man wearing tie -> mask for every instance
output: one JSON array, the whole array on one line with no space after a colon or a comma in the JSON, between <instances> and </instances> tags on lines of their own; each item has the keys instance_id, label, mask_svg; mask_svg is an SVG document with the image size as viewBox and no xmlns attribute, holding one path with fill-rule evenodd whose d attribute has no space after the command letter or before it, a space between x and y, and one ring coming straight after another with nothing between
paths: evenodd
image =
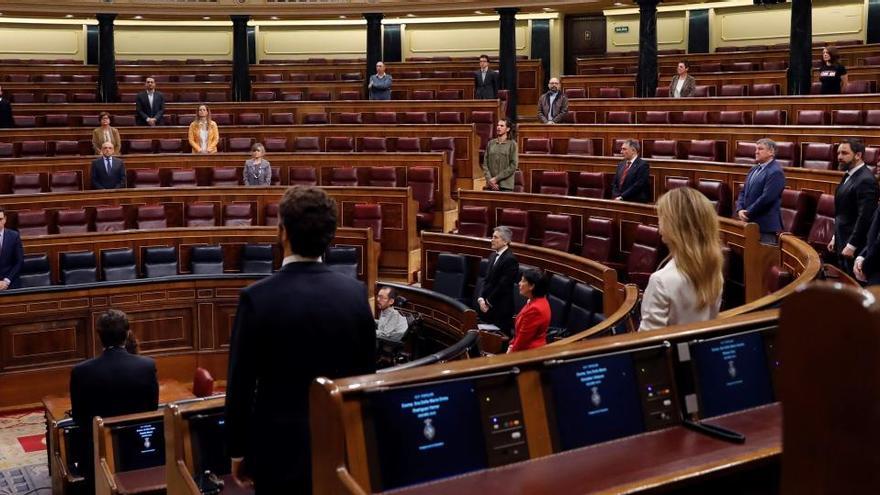
<instances>
[{"instance_id":1,"label":"man wearing tie","mask_svg":"<svg viewBox=\"0 0 880 495\"><path fill-rule=\"evenodd\" d=\"M147 77L145 85L145 91L140 92L136 97L136 123L139 125L145 125L154 126L161 125L164 113L165 102L163 94L155 89L156 83L154 77Z\"/></svg>"},{"instance_id":2,"label":"man wearing tie","mask_svg":"<svg viewBox=\"0 0 880 495\"><path fill-rule=\"evenodd\" d=\"M566 116L568 112L568 99L564 94L560 92L560 82L558 78L554 77L548 82L549 91L543 94L540 98L538 104L538 117L541 122L547 124L553 124L561 122Z\"/></svg>"},{"instance_id":3,"label":"man wearing tie","mask_svg":"<svg viewBox=\"0 0 880 495\"><path fill-rule=\"evenodd\" d=\"M497 72L489 69L489 58L486 54L479 56L479 62L480 70L476 72L474 77L475 85L475 99L496 99L499 86L499 76Z\"/></svg>"},{"instance_id":4,"label":"man wearing tie","mask_svg":"<svg viewBox=\"0 0 880 495\"><path fill-rule=\"evenodd\" d=\"M93 161L91 167L91 183L93 189L113 189L126 187L126 175L124 163L120 158L113 156L114 152L114 147L112 142L104 142L101 149L103 155Z\"/></svg>"},{"instance_id":5,"label":"man wearing tie","mask_svg":"<svg viewBox=\"0 0 880 495\"><path fill-rule=\"evenodd\" d=\"M843 141L838 148L838 168L845 173L835 193L835 230L834 235L828 245L828 250L838 256L838 264L842 270L852 274L852 263L855 257L864 247L880 193L877 182L872 173L863 160L865 146L860 140L851 138Z\"/></svg>"},{"instance_id":6,"label":"man wearing tie","mask_svg":"<svg viewBox=\"0 0 880 495\"><path fill-rule=\"evenodd\" d=\"M785 178L782 168L775 159L776 143L768 138L761 138L756 143L756 159L757 165L750 170L746 177L744 186L739 195L735 205L736 217L744 222L753 222L759 224L761 243L774 244L778 242L777 235L782 230L781 207L781 198L785 185Z\"/></svg>"},{"instance_id":7,"label":"man wearing tie","mask_svg":"<svg viewBox=\"0 0 880 495\"><path fill-rule=\"evenodd\" d=\"M6 220L6 214L3 208L0 206L0 291L17 288L19 281L19 274L23 264L23 250L21 240L18 232L5 228Z\"/></svg>"},{"instance_id":8,"label":"man wearing tie","mask_svg":"<svg viewBox=\"0 0 880 495\"><path fill-rule=\"evenodd\" d=\"M514 285L517 281L519 266L516 258L509 246L512 238L512 230L502 225L494 229L491 241L491 247L494 251L489 257L488 261L489 267L481 294L477 301L481 319L493 324L506 334L510 335L513 322L513 295Z\"/></svg>"},{"instance_id":9,"label":"man wearing tie","mask_svg":"<svg viewBox=\"0 0 880 495\"><path fill-rule=\"evenodd\" d=\"M639 157L640 145L636 139L626 139L620 149L625 160L617 165L616 173L612 185L612 196L613 200L646 203L650 202L651 195L649 174L650 170L649 164Z\"/></svg>"}]
</instances>

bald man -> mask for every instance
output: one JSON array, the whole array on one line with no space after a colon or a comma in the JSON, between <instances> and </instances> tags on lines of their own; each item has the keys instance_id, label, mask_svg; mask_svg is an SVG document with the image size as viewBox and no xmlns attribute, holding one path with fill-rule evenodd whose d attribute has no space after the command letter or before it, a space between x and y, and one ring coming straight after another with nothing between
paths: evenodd
<instances>
[{"instance_id":1,"label":"bald man","mask_svg":"<svg viewBox=\"0 0 880 495\"><path fill-rule=\"evenodd\" d=\"M538 117L542 123L549 124L554 124L562 122L565 118L568 112L568 98L561 92L559 79L554 77L549 80L548 86L549 90L540 97L538 104Z\"/></svg>"}]
</instances>

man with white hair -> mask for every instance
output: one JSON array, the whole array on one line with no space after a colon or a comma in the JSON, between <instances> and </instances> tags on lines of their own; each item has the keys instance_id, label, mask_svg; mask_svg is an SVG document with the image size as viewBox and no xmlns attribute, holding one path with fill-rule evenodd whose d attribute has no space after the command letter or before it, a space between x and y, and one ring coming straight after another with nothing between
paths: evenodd
<instances>
[{"instance_id":1,"label":"man with white hair","mask_svg":"<svg viewBox=\"0 0 880 495\"><path fill-rule=\"evenodd\" d=\"M509 246L512 238L512 232L510 228L505 226L499 226L494 229L491 241L491 247L494 251L489 257L488 262L489 266L483 288L477 300L480 318L495 325L502 331L509 335L513 322L513 286L517 281L519 266L516 258Z\"/></svg>"}]
</instances>

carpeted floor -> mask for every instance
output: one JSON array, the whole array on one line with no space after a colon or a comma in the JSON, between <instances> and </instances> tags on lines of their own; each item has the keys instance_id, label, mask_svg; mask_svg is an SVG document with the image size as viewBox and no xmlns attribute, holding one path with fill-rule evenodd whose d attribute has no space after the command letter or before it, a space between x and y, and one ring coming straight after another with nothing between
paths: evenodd
<instances>
[{"instance_id":1,"label":"carpeted floor","mask_svg":"<svg viewBox=\"0 0 880 495\"><path fill-rule=\"evenodd\" d=\"M42 409L8 414L0 416L0 495L14 495L32 493L39 488L46 488L35 493L45 494L50 493L51 485L47 463L47 452L45 442L45 420Z\"/></svg>"}]
</instances>

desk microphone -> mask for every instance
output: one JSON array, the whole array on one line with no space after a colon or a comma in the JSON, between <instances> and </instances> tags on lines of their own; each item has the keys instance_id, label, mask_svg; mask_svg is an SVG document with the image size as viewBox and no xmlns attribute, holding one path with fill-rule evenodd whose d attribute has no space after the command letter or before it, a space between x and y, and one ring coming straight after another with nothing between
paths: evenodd
<instances>
[{"instance_id":1,"label":"desk microphone","mask_svg":"<svg viewBox=\"0 0 880 495\"><path fill-rule=\"evenodd\" d=\"M701 422L697 422L686 419L682 421L684 426L699 433L725 441L740 444L745 443L746 437L741 433L718 426Z\"/></svg>"}]
</instances>

